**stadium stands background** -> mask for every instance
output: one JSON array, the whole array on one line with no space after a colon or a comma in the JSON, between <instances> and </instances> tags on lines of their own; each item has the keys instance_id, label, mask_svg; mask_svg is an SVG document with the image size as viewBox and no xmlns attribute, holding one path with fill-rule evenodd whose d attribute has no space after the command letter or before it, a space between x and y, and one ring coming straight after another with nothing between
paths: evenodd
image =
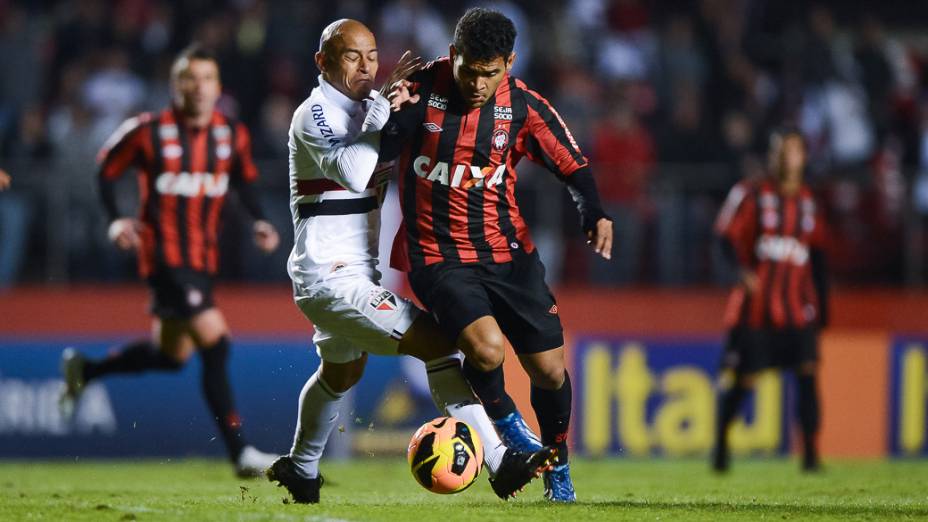
<instances>
[{"instance_id":1,"label":"stadium stands background","mask_svg":"<svg viewBox=\"0 0 928 522\"><path fill-rule=\"evenodd\" d=\"M916 23L928 16L928 6L915 2L806 2L767 0L644 1L640 0L567 0L495 3L518 23L516 74L554 102L595 167L602 194L617 222L617 259L611 266L594 261L585 249L571 202L553 177L523 162L520 195L554 283L681 286L726 282L728 273L710 244L710 225L722 197L735 180L761 172L767 132L779 124L797 125L807 135L811 153L808 177L825 201L834 233L829 245L835 278L846 284L920 285L926 278L925 224L928 208L927 40ZM262 172L263 203L286 238L290 228L286 199L286 135L292 110L309 94L318 73L312 61L322 26L339 17L355 17L373 26L381 49L381 72L387 72L403 49L410 48L427 58L446 54L455 20L470 3L454 1L325 2L82 0L70 2L0 1L0 53L7 72L0 77L0 166L14 175L13 189L0 198L0 285L133 280L134 262L107 245L102 212L96 196L94 156L104 140L124 118L143 110L155 110L169 103L168 68L177 51L196 39L220 55L225 93L220 107L250 125ZM260 257L243 238L243 217L232 207L225 232L223 278L235 281L285 281L286 246L270 259Z\"/></svg>"},{"instance_id":2,"label":"stadium stands background","mask_svg":"<svg viewBox=\"0 0 928 522\"><path fill-rule=\"evenodd\" d=\"M808 179L824 202L831 231L827 252L836 288L832 326L823 337L824 450L827 456L928 455L926 408L928 225L928 43L924 30L928 5L920 2L735 0L529 0L492 3L515 20L519 31L515 74L553 101L594 166L601 193L617 223L615 261L607 266L587 253L570 198L552 175L525 162L520 167L519 197L559 298L577 390L573 444L586 454L700 453L708 449L725 286L732 276L711 243L711 223L726 192L737 179L763 173L766 136L777 125L796 125L811 146ZM312 61L321 28L338 17L353 17L370 24L378 38L383 74L407 47L428 58L446 54L454 23L470 2L399 0L380 2L76 0L71 2L0 0L0 167L12 173L13 185L0 199L0 456L210 453L211 424L196 399L193 376L151 377L138 387L119 380L96 393L82 424L66 425L54 415L59 348L71 343L101 355L111 345L147 331L144 287L136 280L134 259L110 246L96 190L94 156L105 139L127 116L169 104L168 70L175 53L195 39L220 55L225 94L220 107L250 125L261 174L261 202L283 236L281 249L264 257L251 246L248 221L233 202L227 211L218 302L228 313L237 339L232 369L244 415L262 446L287 448L296 394L316 361L306 354L309 326L292 305L284 266L292 236L287 193L286 137L292 111L309 94L318 74ZM384 376L416 374L396 361L381 363L358 391L363 410L363 450L403 445L415 423L432 411L420 388ZM787 395L772 381L752 407L777 422L744 427L739 448L768 454L788 449ZM630 389L590 400L589 391L612 381L644 386L646 443L636 449L616 417ZM151 425L170 401L184 405L170 417L181 434ZM524 411L529 411L524 376L514 367L506 373ZM129 211L135 182L127 175L122 191ZM674 421L674 400L695 416ZM156 448L162 430L178 443ZM137 392L171 388L171 395Z\"/></svg>"}]
</instances>

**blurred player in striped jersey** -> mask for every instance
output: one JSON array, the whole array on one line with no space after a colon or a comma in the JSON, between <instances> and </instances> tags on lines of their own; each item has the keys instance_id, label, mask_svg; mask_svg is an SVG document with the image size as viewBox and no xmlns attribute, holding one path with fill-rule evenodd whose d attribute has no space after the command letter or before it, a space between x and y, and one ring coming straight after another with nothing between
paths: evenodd
<instances>
[{"instance_id":1,"label":"blurred player in striped jersey","mask_svg":"<svg viewBox=\"0 0 928 522\"><path fill-rule=\"evenodd\" d=\"M275 228L265 220L252 185L259 175L252 159L249 133L245 126L214 109L222 91L216 57L194 44L179 55L171 69L173 105L157 113L145 113L126 121L105 144L100 154L99 185L105 209L110 221L109 237L120 249L137 253L140 277L146 280L151 291L152 337L131 342L102 360L91 360L69 348L62 354L62 369L67 383L62 402L71 411L86 383L106 375L152 371L178 371L196 350L201 355L203 394L220 431L229 456L240 476L256 476L269 466L274 457L246 444L234 404L227 374L227 359L230 347L229 332L224 316L213 304L212 280L219 263L218 232L221 213L227 191L233 188L254 220L254 243L266 254L276 249L279 239ZM115 190L116 180L131 168L138 170L140 193L138 217L126 217L118 211Z\"/></svg>"},{"instance_id":2,"label":"blurred player in striped jersey","mask_svg":"<svg viewBox=\"0 0 928 522\"><path fill-rule=\"evenodd\" d=\"M546 99L508 73L516 57L513 51L516 35L514 23L498 11L476 8L468 10L458 21L448 57L437 60L410 77L412 91L422 100L397 112L383 132L382 157L398 157L399 187L404 221L393 247L393 268L409 271L409 280L416 295L435 316L444 331L466 355L464 366L468 379L508 445L529 451L548 444L558 448L557 466L545 474L545 497L555 502L574 502L576 498L568 468L567 439L571 409L571 386L564 359L563 333L556 303L544 280L545 272L515 198L516 165L524 157L544 166L566 184L580 212L581 224L593 250L608 260L612 253L612 221L603 213L591 168L559 114ZM541 429L541 444L530 431L504 389L502 367L507 337L532 382L531 401Z\"/></svg>"},{"instance_id":3,"label":"blurred player in striped jersey","mask_svg":"<svg viewBox=\"0 0 928 522\"><path fill-rule=\"evenodd\" d=\"M716 229L726 256L739 271L739 284L733 289L724 320L730 329L722 363L722 371L734 371L734 380L719 398L717 432L712 464L716 471L726 471L731 463L727 433L743 399L754 386L757 372L773 367L795 371L798 387L796 401L803 446L802 468L808 471L818 470L820 464L816 444L820 414L816 380L818 361L818 330L827 324L827 286L823 248L825 229L822 213L810 188L803 182L806 154L803 138L797 131L783 131L772 135L769 153L770 174L766 179L742 181L732 188L717 218Z\"/></svg>"}]
</instances>

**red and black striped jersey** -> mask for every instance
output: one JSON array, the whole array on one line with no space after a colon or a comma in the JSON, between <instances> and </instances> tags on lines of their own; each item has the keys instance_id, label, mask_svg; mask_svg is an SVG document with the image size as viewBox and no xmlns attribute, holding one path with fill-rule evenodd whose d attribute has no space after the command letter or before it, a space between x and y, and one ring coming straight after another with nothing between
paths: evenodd
<instances>
[{"instance_id":1,"label":"red and black striped jersey","mask_svg":"<svg viewBox=\"0 0 928 522\"><path fill-rule=\"evenodd\" d=\"M139 217L142 224L141 245L138 257L140 276L146 277L161 268L185 268L214 274L218 268L218 235L221 210L230 185L251 184L258 178L258 172L252 160L250 138L246 126L215 111L207 127L186 126L175 110L168 108L156 114L146 113L129 119L107 140L99 154L101 187L113 183L130 168L137 167L140 198Z\"/></svg>"},{"instance_id":2,"label":"red and black striped jersey","mask_svg":"<svg viewBox=\"0 0 928 522\"><path fill-rule=\"evenodd\" d=\"M825 239L825 223L812 191L804 184L795 195L782 195L775 181L768 179L757 182L742 181L732 188L717 217L714 229L718 235L729 241L738 264L741 268L755 271L758 281L757 291L749 294L740 284L733 290L725 314L726 327L745 326L755 328L799 328L819 322L822 305L813 275L812 258L815 251L823 248Z\"/></svg>"},{"instance_id":3,"label":"red and black striped jersey","mask_svg":"<svg viewBox=\"0 0 928 522\"><path fill-rule=\"evenodd\" d=\"M443 262L466 263L503 263L511 261L514 250L532 252L535 248L515 199L516 165L524 157L541 164L561 177L566 177L589 165L560 116L547 100L527 87L523 82L506 74L494 95L481 108L469 108L455 87L450 59L444 58L431 63L411 77L413 91L421 96L419 102L395 114L382 133L381 156L391 157L390 151L398 151L399 190L404 220L393 246L392 266L402 270Z\"/></svg>"}]
</instances>

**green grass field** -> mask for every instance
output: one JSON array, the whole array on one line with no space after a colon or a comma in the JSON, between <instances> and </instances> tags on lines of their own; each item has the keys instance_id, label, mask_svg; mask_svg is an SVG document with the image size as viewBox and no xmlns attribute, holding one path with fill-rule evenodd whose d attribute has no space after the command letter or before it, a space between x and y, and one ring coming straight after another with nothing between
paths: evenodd
<instances>
[{"instance_id":1,"label":"green grass field","mask_svg":"<svg viewBox=\"0 0 928 522\"><path fill-rule=\"evenodd\" d=\"M830 462L824 474L809 476L800 474L793 461L737 461L731 474L720 477L709 473L705 462L693 460L601 461L578 460L572 465L580 502L571 506L551 505L543 501L540 480L532 484L516 501L502 502L492 494L484 476L469 490L454 496L437 496L419 488L401 460L369 459L323 465L328 480L322 491L323 504L315 506L284 504L285 491L263 480L246 481L234 478L230 467L217 461L143 461L45 462L7 461L0 463L0 520L198 520L364 521L377 520L412 522L467 520L487 521L506 520L719 520L771 519L826 520L928 519L928 464L916 461L884 462Z\"/></svg>"}]
</instances>

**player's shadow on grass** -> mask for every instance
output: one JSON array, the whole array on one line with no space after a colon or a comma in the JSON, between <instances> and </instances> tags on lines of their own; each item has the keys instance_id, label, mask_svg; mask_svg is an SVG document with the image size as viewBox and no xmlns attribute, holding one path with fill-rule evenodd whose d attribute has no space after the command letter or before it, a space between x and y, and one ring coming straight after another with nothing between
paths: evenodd
<instances>
[{"instance_id":1,"label":"player's shadow on grass","mask_svg":"<svg viewBox=\"0 0 928 522\"><path fill-rule=\"evenodd\" d=\"M864 506L814 505L796 505L756 502L747 503L705 502L671 502L639 500L618 500L620 501L586 502L580 503L593 506L622 508L627 509L642 508L655 509L680 510L691 512L703 510L718 513L730 513L753 512L769 515L774 514L856 516L880 516L895 515L907 517L928 517L928 508L886 505Z\"/></svg>"}]
</instances>

